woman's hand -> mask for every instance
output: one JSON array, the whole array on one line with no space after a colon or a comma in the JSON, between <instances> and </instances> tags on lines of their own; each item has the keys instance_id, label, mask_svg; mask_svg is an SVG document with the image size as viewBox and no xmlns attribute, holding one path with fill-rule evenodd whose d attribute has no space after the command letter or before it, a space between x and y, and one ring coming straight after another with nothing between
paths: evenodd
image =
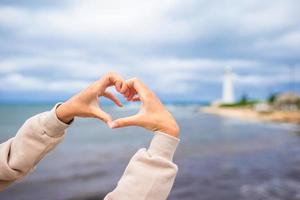
<instances>
[{"instance_id":1,"label":"woman's hand","mask_svg":"<svg viewBox=\"0 0 300 200\"><path fill-rule=\"evenodd\" d=\"M112 122L108 123L111 128L118 128L122 127L135 125L136 126L140 126L152 131L160 131L175 137L179 137L179 127L173 117L167 110L157 97L143 82L136 78L126 81L127 89L125 93L125 98L126 97L128 101L141 101L141 107L139 112L135 115L128 117L118 119Z\"/></svg>"},{"instance_id":2,"label":"woman's hand","mask_svg":"<svg viewBox=\"0 0 300 200\"><path fill-rule=\"evenodd\" d=\"M112 121L111 116L105 112L100 108L99 101L99 97L103 96L113 101L118 106L122 107L121 101L111 93L105 90L111 86L115 86L117 91L125 96L125 93L128 89L122 77L116 73L110 72L100 79L93 83L88 87L59 106L56 110L57 117L62 121L66 123L70 123L74 117L90 117L97 118L107 123L108 122Z\"/></svg>"}]
</instances>

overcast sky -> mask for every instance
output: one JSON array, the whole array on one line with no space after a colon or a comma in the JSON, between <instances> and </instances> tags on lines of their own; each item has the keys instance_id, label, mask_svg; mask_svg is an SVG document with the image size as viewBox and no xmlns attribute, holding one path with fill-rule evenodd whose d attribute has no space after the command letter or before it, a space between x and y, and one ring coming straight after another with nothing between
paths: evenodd
<instances>
[{"instance_id":1,"label":"overcast sky","mask_svg":"<svg viewBox=\"0 0 300 200\"><path fill-rule=\"evenodd\" d=\"M24 1L0 0L0 101L51 101L62 100L83 88L106 72L113 70L118 72L126 78L134 76L142 79L164 100L208 101L220 98L222 86L222 77L226 67L232 68L234 74L234 83L237 98L244 93L253 98L264 98L271 93L283 91L295 88L300 93L300 1L296 0L269 1L259 0L242 1L238 0L224 1L208 0L153 0L149 1L137 0L112 0L108 1L94 0L47 1L33 0Z\"/></svg>"}]
</instances>

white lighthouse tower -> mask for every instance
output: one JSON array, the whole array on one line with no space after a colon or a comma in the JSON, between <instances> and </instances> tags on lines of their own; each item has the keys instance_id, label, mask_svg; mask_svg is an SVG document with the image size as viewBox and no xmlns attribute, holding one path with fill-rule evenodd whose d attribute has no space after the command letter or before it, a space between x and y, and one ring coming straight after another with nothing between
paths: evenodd
<instances>
[{"instance_id":1,"label":"white lighthouse tower","mask_svg":"<svg viewBox=\"0 0 300 200\"><path fill-rule=\"evenodd\" d=\"M231 69L230 68L226 68L225 75L224 73L223 88L222 103L226 104L230 104L235 102L234 100L234 96L233 79L233 74Z\"/></svg>"}]
</instances>

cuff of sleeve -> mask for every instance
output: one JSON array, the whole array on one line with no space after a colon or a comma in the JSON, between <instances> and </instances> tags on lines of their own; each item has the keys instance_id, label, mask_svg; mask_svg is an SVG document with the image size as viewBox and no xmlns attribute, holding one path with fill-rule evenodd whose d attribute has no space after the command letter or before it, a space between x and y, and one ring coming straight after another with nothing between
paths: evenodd
<instances>
[{"instance_id":1,"label":"cuff of sleeve","mask_svg":"<svg viewBox=\"0 0 300 200\"><path fill-rule=\"evenodd\" d=\"M154 136L152 140L149 148L148 151L150 154L160 156L170 160L172 160L178 144L180 140L177 138L161 132L156 131Z\"/></svg>"},{"instance_id":2,"label":"cuff of sleeve","mask_svg":"<svg viewBox=\"0 0 300 200\"><path fill-rule=\"evenodd\" d=\"M65 130L66 129L73 123L67 124L61 121L57 118L56 111L57 107L61 105L63 103L57 103L48 113L47 111L43 120L43 125L45 129L46 134L50 136L51 137L59 137L63 135Z\"/></svg>"}]
</instances>

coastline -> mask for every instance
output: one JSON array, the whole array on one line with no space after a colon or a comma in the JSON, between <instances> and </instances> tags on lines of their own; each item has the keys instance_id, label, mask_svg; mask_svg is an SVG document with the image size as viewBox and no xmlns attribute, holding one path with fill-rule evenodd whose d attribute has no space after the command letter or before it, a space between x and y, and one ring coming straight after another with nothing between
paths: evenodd
<instances>
[{"instance_id":1,"label":"coastline","mask_svg":"<svg viewBox=\"0 0 300 200\"><path fill-rule=\"evenodd\" d=\"M236 108L227 108L212 106L209 106L205 107L201 107L200 110L201 111L205 113L213 114L222 116L227 117L237 118L242 120L253 121L263 121L268 122L285 123L289 123L296 124L300 125L300 112L273 111L264 113L265 112L258 112L249 108L244 108L240 107Z\"/></svg>"},{"instance_id":2,"label":"coastline","mask_svg":"<svg viewBox=\"0 0 300 200\"><path fill-rule=\"evenodd\" d=\"M187 106L183 105L169 107L181 126L184 141L177 150L174 160L181 168L169 198L173 200L182 200L184 195L189 199L198 199L200 192L206 199L215 200L221 199L226 200L239 199L243 200L272 199L276 198L291 199L298 193L300 172L296 170L299 162L297 155L300 155L300 133L292 127L278 126L271 126L267 124L247 123L241 125L237 123L227 123L224 127L224 122L208 115L195 112L200 105ZM37 169L26 178L0 193L0 199L19 200L45 199L47 193L47 199L76 200L86 200L103 199L108 192L112 191L122 174L132 155L141 148L147 147L152 136L149 132L138 128L121 129L112 131L103 124L99 124L98 120L77 119L68 132L64 141L52 152L42 160ZM25 118L33 114L44 111L49 106L40 106L33 109L30 105L12 107L8 110L0 109L0 113L7 117L0 121L0 140L4 141L9 137L15 136L13 130L17 130ZM119 110L109 106L105 108L113 116L120 114ZM121 115L130 115L133 110L125 109ZM282 192L275 196L274 190ZM59 169L69 169L63 172ZM243 192L245 187L250 188Z\"/></svg>"}]
</instances>

